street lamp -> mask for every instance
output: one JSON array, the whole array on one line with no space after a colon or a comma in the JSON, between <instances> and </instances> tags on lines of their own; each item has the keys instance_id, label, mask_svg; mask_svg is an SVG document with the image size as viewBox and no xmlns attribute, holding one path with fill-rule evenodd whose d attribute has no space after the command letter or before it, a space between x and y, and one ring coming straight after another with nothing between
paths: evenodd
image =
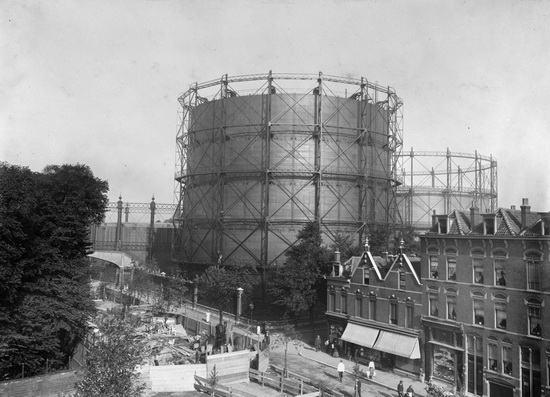
<instances>
[{"instance_id":1,"label":"street lamp","mask_svg":"<svg viewBox=\"0 0 550 397\"><path fill-rule=\"evenodd\" d=\"M242 298L243 288L240 287L238 288L237 289L238 294L237 299L237 306L236 319L236 323L239 323L240 319L241 311L241 304Z\"/></svg>"},{"instance_id":2,"label":"street lamp","mask_svg":"<svg viewBox=\"0 0 550 397\"><path fill-rule=\"evenodd\" d=\"M251 314L250 319L251 326L253 327L253 314L254 304L251 302L249 305L250 310Z\"/></svg>"}]
</instances>

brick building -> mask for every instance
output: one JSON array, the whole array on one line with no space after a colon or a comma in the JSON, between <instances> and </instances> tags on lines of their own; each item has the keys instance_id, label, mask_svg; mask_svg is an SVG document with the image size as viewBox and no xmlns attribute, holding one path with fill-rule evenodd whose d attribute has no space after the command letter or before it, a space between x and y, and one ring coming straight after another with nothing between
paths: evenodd
<instances>
[{"instance_id":1,"label":"brick building","mask_svg":"<svg viewBox=\"0 0 550 397\"><path fill-rule=\"evenodd\" d=\"M473 207L469 213L455 211L448 215L433 215L433 230L421 236L422 288L423 365L426 376L472 395L485 395L493 397L536 397L550 394L550 271L548 258L550 253L550 213L532 213L525 198L520 209L498 209L495 213L481 214Z\"/></svg>"},{"instance_id":2,"label":"brick building","mask_svg":"<svg viewBox=\"0 0 550 397\"><path fill-rule=\"evenodd\" d=\"M353 257L342 266L337 252L333 276L327 279L328 292L327 313L329 329L329 351L333 343L338 353L354 356L358 361L365 364L372 359L377 366L415 374L419 374L421 348L419 343L420 321L422 310L422 288L420 276L420 257L410 257L403 253L397 255L380 257L371 255L367 239L363 256Z\"/></svg>"}]
</instances>

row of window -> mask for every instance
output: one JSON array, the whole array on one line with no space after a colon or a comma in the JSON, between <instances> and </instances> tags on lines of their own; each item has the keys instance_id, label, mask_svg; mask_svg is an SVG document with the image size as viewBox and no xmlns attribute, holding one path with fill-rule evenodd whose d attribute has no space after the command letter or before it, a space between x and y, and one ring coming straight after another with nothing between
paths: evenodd
<instances>
[{"instance_id":1,"label":"row of window","mask_svg":"<svg viewBox=\"0 0 550 397\"><path fill-rule=\"evenodd\" d=\"M405 304L399 304L396 299L390 299L389 305L388 318L386 319L381 319L379 315L377 317L377 301L376 296L370 296L368 299L368 309L367 313L364 313L364 301L363 297L358 297L355 299L354 312L354 316L361 317L376 321L383 321L393 325L398 325L410 328L414 328L414 305L412 301ZM344 314L348 314L348 294L344 294L340 296L340 312ZM336 306L336 293L330 293L328 311L337 311ZM404 309L404 323L400 325L399 314L399 311Z\"/></svg>"},{"instance_id":2,"label":"row of window","mask_svg":"<svg viewBox=\"0 0 550 397\"><path fill-rule=\"evenodd\" d=\"M528 334L535 336L541 336L542 332L542 317L541 312L542 302L535 298L527 300ZM500 294L494 296L494 320L495 328L502 329L507 329L507 300L505 296ZM483 294L479 293L473 293L471 310L473 323L479 325L485 325L486 313ZM457 306L456 295L448 294L446 297L446 313L442 314L444 319L457 321ZM440 317L439 306L439 294L430 291L428 302L429 305L428 310L429 315L433 317Z\"/></svg>"},{"instance_id":3,"label":"row of window","mask_svg":"<svg viewBox=\"0 0 550 397\"><path fill-rule=\"evenodd\" d=\"M448 281L456 281L457 275L456 256L446 256L446 274L441 278L439 266L439 255L429 255L429 278L436 279L442 278ZM540 290L541 265L539 256L534 255L527 258L525 262L526 280L526 288L530 290ZM494 276L493 281L493 285L498 286L506 286L507 281L506 266L506 258L495 258L493 261L493 270ZM485 285L485 274L483 258L477 257L472 257L472 267L471 282L476 284Z\"/></svg>"},{"instance_id":4,"label":"row of window","mask_svg":"<svg viewBox=\"0 0 550 397\"><path fill-rule=\"evenodd\" d=\"M487 345L487 368L488 370L508 375L512 375L515 361L512 354L512 346L509 344L502 344L499 349L499 346L496 341L490 341ZM522 370L526 369L540 373L541 363L541 355L539 349L531 347L520 347L520 363ZM550 355L547 358L549 369L550 367ZM476 354L483 353L478 351Z\"/></svg>"}]
</instances>

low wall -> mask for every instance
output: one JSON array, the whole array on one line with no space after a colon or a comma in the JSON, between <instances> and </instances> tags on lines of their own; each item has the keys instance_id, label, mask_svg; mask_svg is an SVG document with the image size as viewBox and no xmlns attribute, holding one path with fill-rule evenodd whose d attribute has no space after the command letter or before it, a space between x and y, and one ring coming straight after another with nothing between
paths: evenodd
<instances>
[{"instance_id":1,"label":"low wall","mask_svg":"<svg viewBox=\"0 0 550 397\"><path fill-rule=\"evenodd\" d=\"M215 365L217 374L219 378L219 382L225 384L235 382L249 381L250 353L248 350L236 352L211 355L207 355L207 364L176 365L154 366L144 367L143 371L144 374L148 372L152 392L178 392L191 391L195 390L194 383L195 374L202 378L209 379Z\"/></svg>"},{"instance_id":2,"label":"low wall","mask_svg":"<svg viewBox=\"0 0 550 397\"><path fill-rule=\"evenodd\" d=\"M227 353L212 355L207 356L207 371L206 378L210 377L215 365L219 379L219 382L225 384L235 382L249 382L249 373L251 356L251 352L247 350L242 351Z\"/></svg>"},{"instance_id":3,"label":"low wall","mask_svg":"<svg viewBox=\"0 0 550 397\"><path fill-rule=\"evenodd\" d=\"M74 371L64 371L50 374L15 380L10 381L0 382L0 396L19 397L57 397L66 394L71 394L75 392L75 385L80 379Z\"/></svg>"},{"instance_id":4,"label":"low wall","mask_svg":"<svg viewBox=\"0 0 550 397\"><path fill-rule=\"evenodd\" d=\"M154 392L173 392L194 391L194 378L195 374L202 377L207 377L206 364L194 364L192 365L180 365L150 366L149 369L149 379L151 383L151 390ZM144 368L143 372L147 372L147 368Z\"/></svg>"}]
</instances>

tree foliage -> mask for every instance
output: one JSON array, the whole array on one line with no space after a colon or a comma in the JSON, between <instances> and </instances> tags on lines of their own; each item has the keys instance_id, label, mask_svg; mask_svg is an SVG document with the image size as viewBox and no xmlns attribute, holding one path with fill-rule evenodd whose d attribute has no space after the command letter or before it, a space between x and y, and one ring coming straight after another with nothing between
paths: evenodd
<instances>
[{"instance_id":1,"label":"tree foliage","mask_svg":"<svg viewBox=\"0 0 550 397\"><path fill-rule=\"evenodd\" d=\"M198 290L199 296L207 304L219 309L220 313L220 322L222 319L222 312L229 309L237 294L237 288L243 288L243 295L246 299L251 296L253 288L257 283L257 273L254 264L244 261L235 260L230 260L228 264L211 266L199 277L195 281L198 285Z\"/></svg>"},{"instance_id":2,"label":"tree foliage","mask_svg":"<svg viewBox=\"0 0 550 397\"><path fill-rule=\"evenodd\" d=\"M96 178L87 166L79 165L47 166L42 173L35 173L24 167L12 166L2 162L0 169L0 372L3 379L19 378L23 364L26 375L44 372L47 359L53 369L65 366L81 338L86 320L95 310L90 296L89 265L86 256L89 247L88 232L90 225L101 221L108 201L106 194L109 184Z\"/></svg>"},{"instance_id":3,"label":"tree foliage","mask_svg":"<svg viewBox=\"0 0 550 397\"><path fill-rule=\"evenodd\" d=\"M334 238L334 243L330 245L333 252L339 251L341 258L341 262L344 263L353 256L359 256L363 254L364 248L361 244L355 245L353 239L351 235L347 234L346 235L338 233Z\"/></svg>"},{"instance_id":4,"label":"tree foliage","mask_svg":"<svg viewBox=\"0 0 550 397\"><path fill-rule=\"evenodd\" d=\"M322 245L322 238L318 222L310 222L297 234L297 243L287 251L287 259L284 265L277 268L268 290L275 298L275 303L284 307L297 318L302 311L311 310L319 299L319 292L326 289L324 282L324 276L329 275L331 271L330 253L328 249Z\"/></svg>"},{"instance_id":5,"label":"tree foliage","mask_svg":"<svg viewBox=\"0 0 550 397\"><path fill-rule=\"evenodd\" d=\"M139 375L136 371L136 367L142 363L144 346L143 341L136 333L133 327L120 317L105 318L100 325L93 344L86 359L86 365L83 370L83 379L78 383L76 396L81 397L109 396L116 397L134 397L141 396L145 388L144 384L138 384Z\"/></svg>"}]
</instances>

